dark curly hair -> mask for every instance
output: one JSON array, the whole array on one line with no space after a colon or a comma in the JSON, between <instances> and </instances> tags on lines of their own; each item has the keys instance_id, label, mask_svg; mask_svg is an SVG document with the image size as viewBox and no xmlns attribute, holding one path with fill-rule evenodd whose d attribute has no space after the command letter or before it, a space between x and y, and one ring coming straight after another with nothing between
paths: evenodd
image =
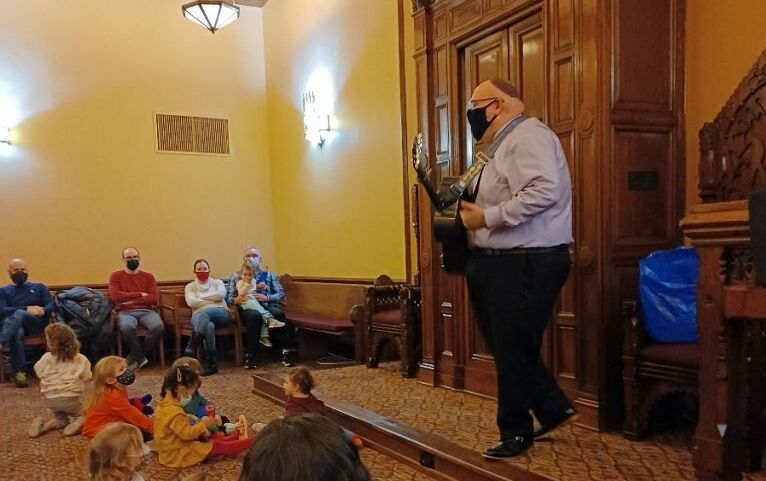
<instances>
[{"instance_id":1,"label":"dark curly hair","mask_svg":"<svg viewBox=\"0 0 766 481\"><path fill-rule=\"evenodd\" d=\"M188 365L183 365L176 368L171 368L166 374L164 378L161 390L161 396L164 397L168 391L170 392L174 398L178 398L178 387L182 386L190 390L196 388L199 379L199 375L193 371Z\"/></svg>"},{"instance_id":2,"label":"dark curly hair","mask_svg":"<svg viewBox=\"0 0 766 481\"><path fill-rule=\"evenodd\" d=\"M239 481L371 481L370 474L361 461L357 448L351 443L337 424L328 418L315 414L302 414L272 421L257 436L244 461Z\"/></svg>"}]
</instances>

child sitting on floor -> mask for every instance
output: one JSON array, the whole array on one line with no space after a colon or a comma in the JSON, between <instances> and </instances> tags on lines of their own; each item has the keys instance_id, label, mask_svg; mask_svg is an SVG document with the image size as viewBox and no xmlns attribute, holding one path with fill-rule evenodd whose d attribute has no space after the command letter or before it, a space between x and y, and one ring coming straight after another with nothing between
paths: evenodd
<instances>
[{"instance_id":1,"label":"child sitting on floor","mask_svg":"<svg viewBox=\"0 0 766 481\"><path fill-rule=\"evenodd\" d=\"M190 425L188 416L180 405L189 403L197 388L199 377L189 366L183 365L177 368L169 370L164 379L161 391L161 398L158 404L155 419L155 446L159 455L159 461L163 466L182 468L198 464L209 457L219 455L236 455L248 449L253 444L253 437L247 437L246 427L242 421L241 430L229 436L219 437L211 437L208 427L216 424L215 418L205 416L196 425Z\"/></svg>"},{"instance_id":2,"label":"child sitting on floor","mask_svg":"<svg viewBox=\"0 0 766 481\"><path fill-rule=\"evenodd\" d=\"M47 408L53 413L53 417L45 420L40 416L34 418L28 433L31 438L51 430L63 428L63 434L69 436L79 433L82 427L84 404L83 399L84 383L92 378L90 361L79 352L80 344L73 330L65 324L57 322L48 325L44 331L48 350L34 366L34 371L40 382L40 392Z\"/></svg>"},{"instance_id":3,"label":"child sitting on floor","mask_svg":"<svg viewBox=\"0 0 766 481\"><path fill-rule=\"evenodd\" d=\"M90 481L145 481L143 477L136 472L146 457L147 449L143 442L141 432L138 428L130 424L120 422L116 422L107 426L96 435L91 442L89 452L89 459ZM182 479L182 481L204 481L208 478L206 473L198 473Z\"/></svg>"},{"instance_id":4,"label":"child sitting on floor","mask_svg":"<svg viewBox=\"0 0 766 481\"><path fill-rule=\"evenodd\" d=\"M254 310L258 312L263 320L263 325L261 326L260 343L266 347L272 347L269 336L268 329L283 327L285 324L277 319L266 309L259 303L255 296L258 294L258 287L254 279L254 269L250 264L246 263L241 266L240 272L241 278L236 285L239 296L246 298L246 302L240 305L243 310Z\"/></svg>"},{"instance_id":5,"label":"child sitting on floor","mask_svg":"<svg viewBox=\"0 0 766 481\"><path fill-rule=\"evenodd\" d=\"M136 473L137 467L141 464L145 451L141 432L136 426L121 422L114 422L102 429L91 441L89 455L90 481L144 481L143 477Z\"/></svg>"},{"instance_id":6,"label":"child sitting on floor","mask_svg":"<svg viewBox=\"0 0 766 481\"><path fill-rule=\"evenodd\" d=\"M180 357L172 364L171 369L176 369L182 366L187 366L199 376L199 380L194 393L188 403L182 406L183 410L189 415L198 420L207 415L207 406L211 406L215 407L211 401L201 394L199 390L202 384L202 366L196 358L190 357ZM218 426L220 427L229 422L228 418L218 413L217 418L219 421Z\"/></svg>"},{"instance_id":7,"label":"child sitting on floor","mask_svg":"<svg viewBox=\"0 0 766 481\"><path fill-rule=\"evenodd\" d=\"M142 430L145 440L149 440L154 429L154 422L140 410L128 398L127 387L135 381L135 374L127 368L127 361L123 358L116 356L107 356L98 361L94 369L94 376L93 391L90 403L86 411L85 420L82 431L84 436L92 438L109 423L121 421L135 425Z\"/></svg>"},{"instance_id":8,"label":"child sitting on floor","mask_svg":"<svg viewBox=\"0 0 766 481\"><path fill-rule=\"evenodd\" d=\"M284 417L308 413L323 415L325 414L325 409L324 402L316 398L310 391L315 387L315 382L311 373L307 368L301 366L287 370L283 384L283 390L287 397L285 405L285 413ZM343 429L347 439L358 448L363 447L363 442L360 436L350 431ZM262 423L254 423L251 429L259 433L266 425Z\"/></svg>"}]
</instances>

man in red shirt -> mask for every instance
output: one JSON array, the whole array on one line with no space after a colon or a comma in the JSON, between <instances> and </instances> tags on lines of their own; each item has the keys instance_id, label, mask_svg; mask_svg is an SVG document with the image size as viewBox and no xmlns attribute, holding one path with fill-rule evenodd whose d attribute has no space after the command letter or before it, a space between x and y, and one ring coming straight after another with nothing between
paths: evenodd
<instances>
[{"instance_id":1,"label":"man in red shirt","mask_svg":"<svg viewBox=\"0 0 766 481\"><path fill-rule=\"evenodd\" d=\"M130 349L127 359L129 369L136 370L148 364L147 356L154 348L157 342L161 340L164 332L164 326L159 315L153 308L157 306L159 301L159 293L156 281L153 275L139 270L140 258L139 250L130 246L122 251L122 260L125 266L123 270L116 271L111 274L109 280L109 296L118 312L117 325L124 340ZM142 348L136 333L139 323L149 331Z\"/></svg>"}]
</instances>

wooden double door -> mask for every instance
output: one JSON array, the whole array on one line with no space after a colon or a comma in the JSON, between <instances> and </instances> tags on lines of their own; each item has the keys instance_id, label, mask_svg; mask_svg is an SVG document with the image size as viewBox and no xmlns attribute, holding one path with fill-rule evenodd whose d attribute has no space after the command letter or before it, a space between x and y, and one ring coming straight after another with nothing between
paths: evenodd
<instances>
[{"instance_id":1,"label":"wooden double door","mask_svg":"<svg viewBox=\"0 0 766 481\"><path fill-rule=\"evenodd\" d=\"M465 115L473 89L483 81L497 76L518 85L526 108L525 116L540 118L558 135L568 160L572 181L574 243L570 249L573 261L571 273L558 301L542 347L542 356L565 391L581 412L583 422L596 428L618 423L621 411L619 302L635 294L637 260L658 247L669 247L679 239L675 225L684 209L675 189L684 170L676 150L683 148L676 133L679 98L677 55L667 51L674 47L681 4L671 0L617 0L610 2L591 0L434 0L414 2L419 130L425 131L435 179L459 175L470 165L474 152L483 147L474 143ZM419 220L419 270L423 296L423 360L419 376L423 382L494 396L497 390L494 363L473 317L464 277L446 274L439 265L440 248L431 235L433 210L422 192L416 203ZM666 40L647 48L664 51L664 62L655 62L656 76L666 76L666 102L672 121L660 126L649 112L643 120L635 116L647 105L629 105L633 112L622 126L612 87L619 68L611 60L613 52L628 65L637 62L636 56L653 52L621 51L633 46L645 32L635 29L604 43L604 35L615 31L645 4L652 16L663 17ZM633 202L647 201L662 208L647 228L660 234L651 239L639 235L623 248L619 243L620 230L639 230L644 216L615 226L613 215L631 217L638 206L628 202L615 211L613 203L626 200ZM661 131L669 139L664 152L652 148L654 138L643 133ZM655 184L630 190L629 179L633 174L657 180ZM620 129L636 133L627 147L611 145ZM657 91L638 88L645 104L656 97ZM660 155L647 163L646 154ZM653 81L651 74L640 80Z\"/></svg>"}]
</instances>

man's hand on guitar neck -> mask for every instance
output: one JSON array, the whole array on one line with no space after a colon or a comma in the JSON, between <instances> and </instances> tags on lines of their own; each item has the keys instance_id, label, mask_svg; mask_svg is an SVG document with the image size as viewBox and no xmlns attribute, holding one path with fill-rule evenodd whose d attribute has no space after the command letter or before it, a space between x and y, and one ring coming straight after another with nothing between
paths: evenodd
<instances>
[{"instance_id":1,"label":"man's hand on guitar neck","mask_svg":"<svg viewBox=\"0 0 766 481\"><path fill-rule=\"evenodd\" d=\"M469 230L476 230L480 228L487 228L484 212L484 209L473 203L465 201L460 201L460 215L464 225Z\"/></svg>"}]
</instances>

